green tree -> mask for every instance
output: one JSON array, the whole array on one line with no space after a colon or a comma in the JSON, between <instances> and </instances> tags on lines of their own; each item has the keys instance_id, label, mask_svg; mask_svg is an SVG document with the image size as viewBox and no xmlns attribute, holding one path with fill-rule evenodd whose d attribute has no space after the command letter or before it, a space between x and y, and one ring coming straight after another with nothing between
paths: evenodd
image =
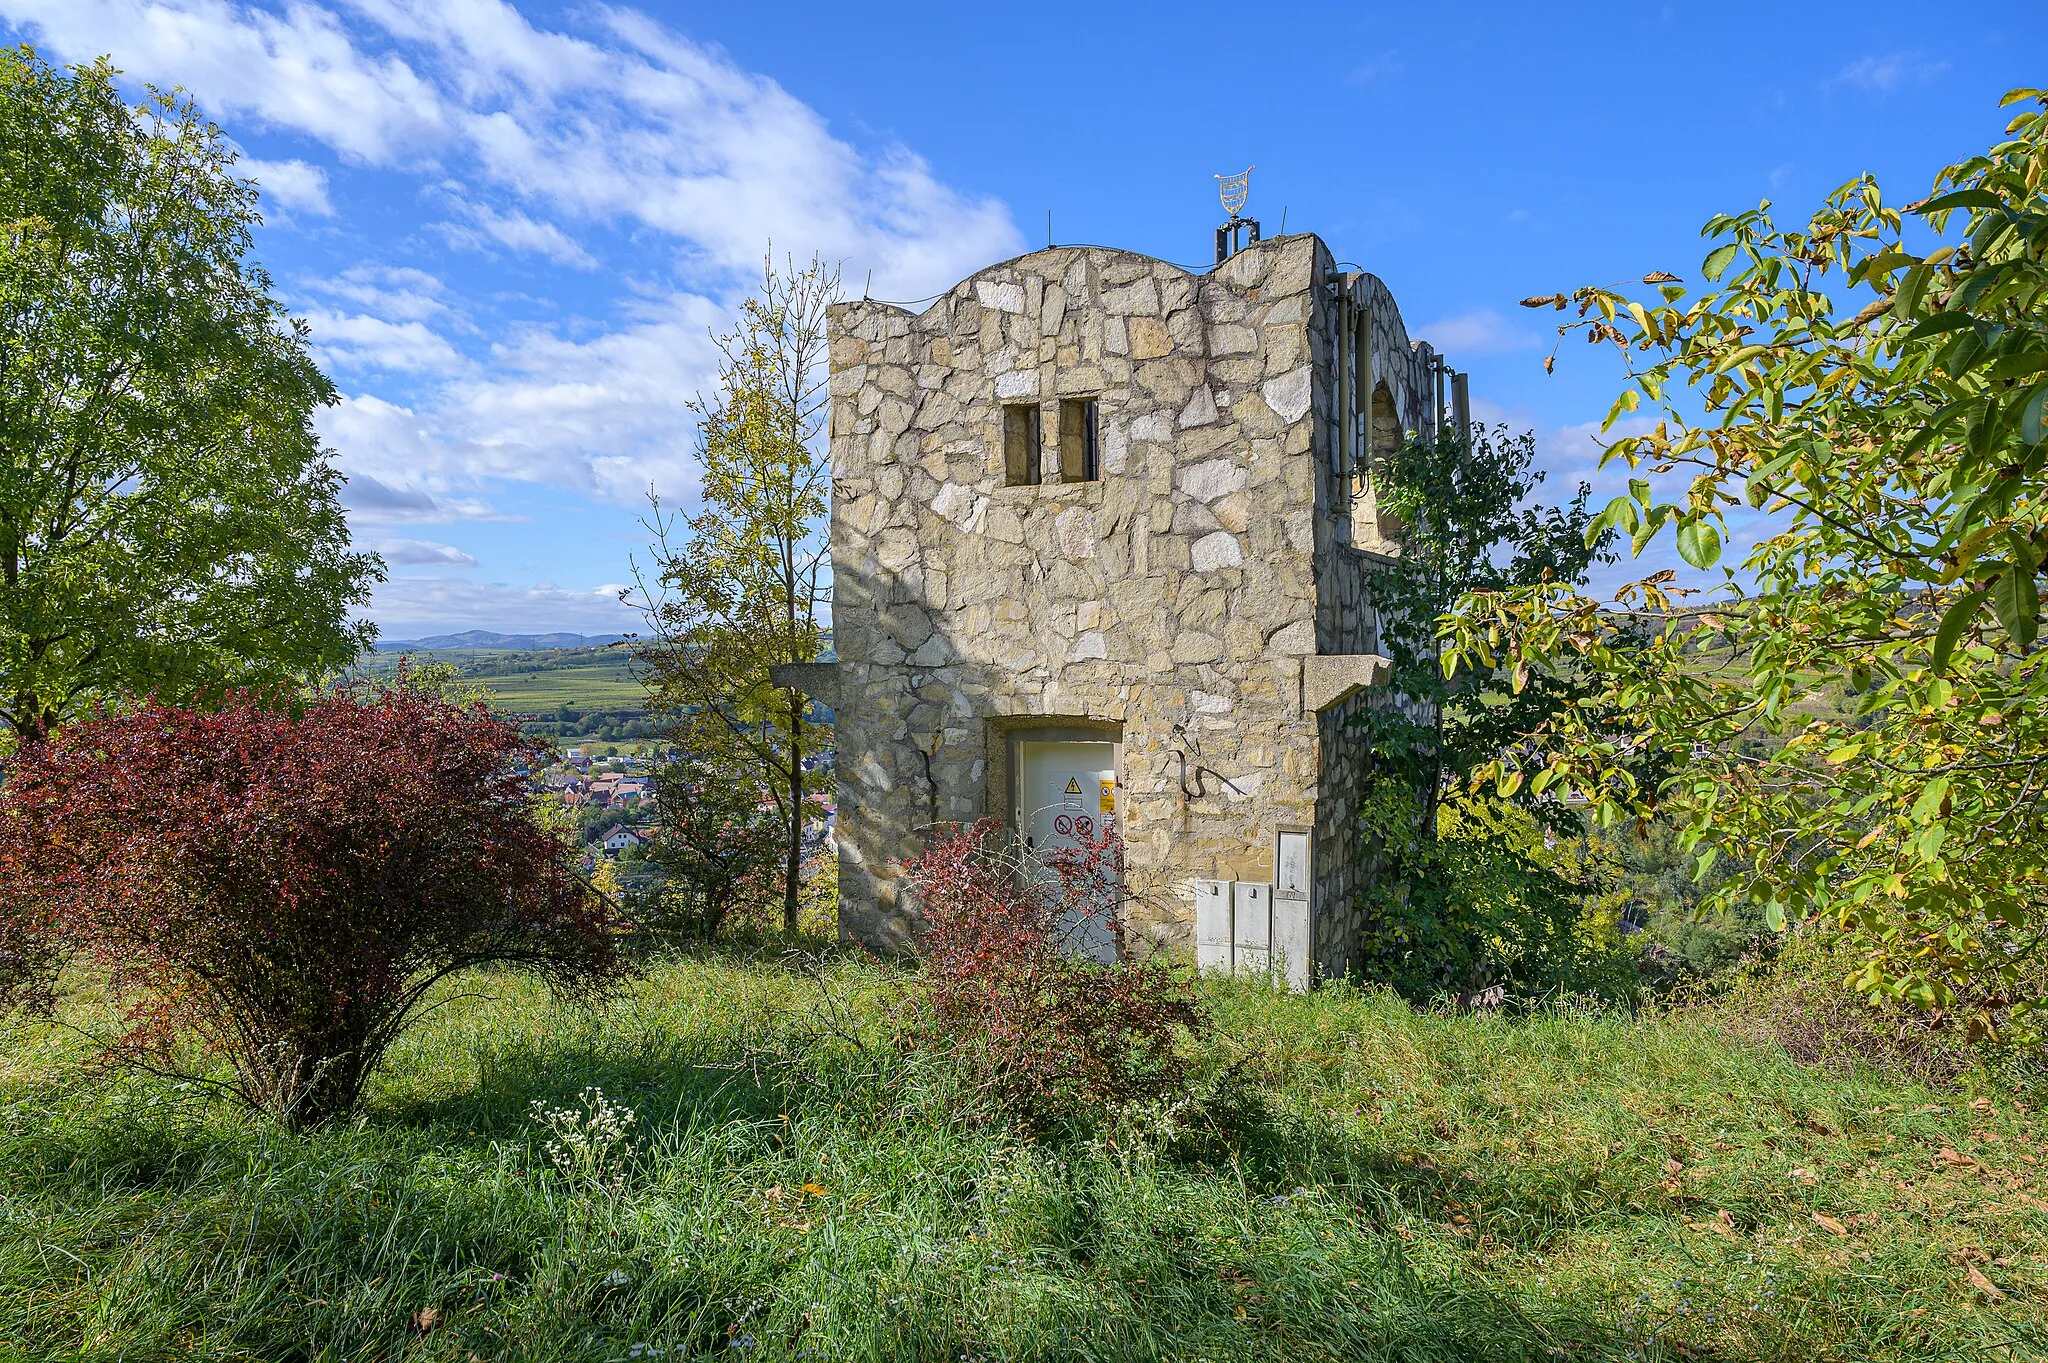
<instances>
[{"instance_id":1,"label":"green tree","mask_svg":"<svg viewBox=\"0 0 2048 1363\"><path fill-rule=\"evenodd\" d=\"M336 394L310 358L303 326L286 318L263 271L247 259L258 214L256 187L235 175L233 147L186 102L155 92L140 109L124 102L106 61L57 72L25 47L0 53L0 715L18 737L39 737L100 699L149 691L171 699L220 685L278 683L345 664L374 634L346 617L383 573L376 556L351 552L338 494L342 478L323 458L311 417Z\"/></svg>"},{"instance_id":2,"label":"green tree","mask_svg":"<svg viewBox=\"0 0 2048 1363\"><path fill-rule=\"evenodd\" d=\"M654 710L673 722L672 737L688 752L726 768L729 780L769 792L781 826L785 930L798 931L805 824L816 813L815 777L804 765L829 743L829 729L815 720L809 700L798 690L771 684L770 666L815 661L823 648L827 557L821 531L827 507L826 467L818 450L826 401L825 314L838 295L838 276L814 259L806 268L779 271L768 261L759 293L743 303L737 329L717 339L721 357L717 394L696 403L703 474L703 508L694 514L666 515L654 498L652 579L634 568L651 636L639 653Z\"/></svg>"},{"instance_id":3,"label":"green tree","mask_svg":"<svg viewBox=\"0 0 2048 1363\"><path fill-rule=\"evenodd\" d=\"M1401 556L1373 571L1371 591L1382 621L1381 648L1392 664L1382 699L1358 718L1369 740L1374 773L1361 812L1369 873L1361 888L1367 924L1357 968L1414 998L1500 986L1528 990L1585 985L1592 943L1581 930L1588 882L1582 867L1546 854L1543 825L1577 834L1577 817L1560 803L1517 790L1502 797L1469 791L1466 776L1585 698L1586 683L1563 674L1521 679L1506 668L1469 668L1447 677L1434 621L1467 593L1549 580L1581 584L1592 564L1610 559L1607 535L1591 535L1586 485L1562 508L1533 501L1545 476L1534 468L1534 438L1498 429L1469 439L1450 431L1433 440L1410 438L1373 472L1379 504L1403 526Z\"/></svg>"},{"instance_id":4,"label":"green tree","mask_svg":"<svg viewBox=\"0 0 2048 1363\"><path fill-rule=\"evenodd\" d=\"M751 886L756 894L784 867L786 826L780 812L759 785L733 780L730 771L719 764L694 757L667 762L655 774L660 819L648 855L670 878L655 906L655 919L678 919L690 933L708 942Z\"/></svg>"},{"instance_id":5,"label":"green tree","mask_svg":"<svg viewBox=\"0 0 2048 1363\"><path fill-rule=\"evenodd\" d=\"M2048 532L2048 118L2040 91L2015 91L2005 102L2030 104L1993 148L1943 169L1926 199L1893 209L1868 175L1841 187L1800 227L1779 228L1765 206L1707 223L1706 289L1694 296L1671 274L1650 275L1654 296L1595 287L1527 302L1578 311L1559 331L1583 329L1621 354L1631 378L1608 419L1654 408L1655 426L1614 441L1604 457L1642 472L1596 522L1628 531L1639 554L1669 529L1679 555L1702 571L1718 564L1731 517L1746 508L1758 539L1704 610L1676 611L1671 571L1649 574L1604 604L1559 581L1472 596L1447 621L1454 666L1508 664L1533 676L1570 670L1599 680L1597 706L1568 712L1528 750L1502 754L1485 773L1502 787L1580 791L1610 825L1659 807L1678 820L1702 875L1732 855L1740 863L1719 894L1760 904L1772 925L1823 914L1846 928L1860 951L1855 989L1966 1013L1981 1036L2043 1001L2042 914L2048 907L2048 667L2037 644L2041 568ZM1645 782L1619 759L1662 751L1682 770ZM1833 691L1854 697L1852 714L1820 702ZM1647 626L1655 636L1642 648L1615 646Z\"/></svg>"}]
</instances>

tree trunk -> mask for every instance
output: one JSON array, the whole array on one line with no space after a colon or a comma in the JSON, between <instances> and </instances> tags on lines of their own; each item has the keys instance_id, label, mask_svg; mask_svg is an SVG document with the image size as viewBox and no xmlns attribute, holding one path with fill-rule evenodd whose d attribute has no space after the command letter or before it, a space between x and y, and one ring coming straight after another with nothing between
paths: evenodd
<instances>
[{"instance_id":1,"label":"tree trunk","mask_svg":"<svg viewBox=\"0 0 2048 1363\"><path fill-rule=\"evenodd\" d=\"M789 805L790 811L785 879L784 928L786 936L795 937L799 927L803 837L805 816L802 730L802 709L804 702L798 693L792 692L792 733L789 763Z\"/></svg>"}]
</instances>

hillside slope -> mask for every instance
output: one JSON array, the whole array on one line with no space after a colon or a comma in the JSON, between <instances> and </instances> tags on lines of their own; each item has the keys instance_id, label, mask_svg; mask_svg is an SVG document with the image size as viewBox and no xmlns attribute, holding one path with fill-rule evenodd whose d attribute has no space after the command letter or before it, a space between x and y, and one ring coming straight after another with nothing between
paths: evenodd
<instances>
[{"instance_id":1,"label":"hillside slope","mask_svg":"<svg viewBox=\"0 0 2048 1363\"><path fill-rule=\"evenodd\" d=\"M1563 1013L1522 1021L1418 1015L1388 997L1337 988L1299 999L1220 985L1208 991L1220 1026L1202 1061L1212 1074L1243 1058L1258 1084L1226 1138L1153 1113L1083 1142L1029 1142L977 1122L941 1059L889 1044L900 985L878 968L844 961L812 976L718 959L663 966L603 1012L558 1011L521 983L473 980L397 1053L366 1122L295 1140L152 1080L97 1086L62 1030L17 1030L0 1051L0 1340L8 1358L620 1359L662 1356L835 1359L1917 1359L2039 1357L2048 1253L2041 1124L2001 1098L1978 1105L1875 1078L1832 1079L1722 1037L1709 1016L1652 1021ZM593 1086L638 1114L610 1174L562 1176L529 1105L581 1112Z\"/></svg>"}]
</instances>

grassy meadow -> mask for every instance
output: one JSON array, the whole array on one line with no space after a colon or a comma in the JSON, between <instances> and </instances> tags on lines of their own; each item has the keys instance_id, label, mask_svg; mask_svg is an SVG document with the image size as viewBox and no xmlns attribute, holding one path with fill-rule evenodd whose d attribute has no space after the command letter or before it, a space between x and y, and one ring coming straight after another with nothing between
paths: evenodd
<instances>
[{"instance_id":1,"label":"grassy meadow","mask_svg":"<svg viewBox=\"0 0 2048 1363\"><path fill-rule=\"evenodd\" d=\"M1200 1065L1250 1077L1206 1114L1136 1114L1085 1137L1031 1141L983 1120L942 1056L896 1045L892 1022L913 982L857 960L804 971L727 956L664 963L603 1009L562 1009L522 981L467 979L394 1054L361 1121L296 1138L165 1080L95 1073L63 1026L17 1026L0 1041L0 1359L83 1360L946 1359L1995 1359L2041 1357L2048 1295L2048 1132L2009 1099L1931 1092L1870 1074L1826 1075L1739 1040L1711 1010L1652 1019L1564 1010L1523 1019L1418 1014L1387 995L1338 988L1293 998L1226 981L1204 986L1219 1023ZM583 1115L608 1102L635 1113L616 1141Z\"/></svg>"},{"instance_id":2,"label":"grassy meadow","mask_svg":"<svg viewBox=\"0 0 2048 1363\"><path fill-rule=\"evenodd\" d=\"M567 705L579 710L640 711L646 703L646 691L634 674L631 650L618 648L546 650L494 649L487 648L431 650L414 654L380 653L372 656L364 671L369 675L384 675L396 668L401 657L451 663L464 681L487 687L499 708L516 713L541 713Z\"/></svg>"}]
</instances>

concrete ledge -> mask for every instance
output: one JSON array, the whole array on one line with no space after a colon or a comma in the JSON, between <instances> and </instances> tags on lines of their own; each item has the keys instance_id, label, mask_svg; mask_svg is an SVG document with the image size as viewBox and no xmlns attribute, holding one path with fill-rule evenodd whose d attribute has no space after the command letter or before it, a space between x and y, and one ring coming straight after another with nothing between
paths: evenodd
<instances>
[{"instance_id":1,"label":"concrete ledge","mask_svg":"<svg viewBox=\"0 0 2048 1363\"><path fill-rule=\"evenodd\" d=\"M772 665L769 670L770 681L774 686L791 688L833 709L838 709L840 701L840 683L836 663L830 662L803 663Z\"/></svg>"},{"instance_id":2,"label":"concrete ledge","mask_svg":"<svg viewBox=\"0 0 2048 1363\"><path fill-rule=\"evenodd\" d=\"M1357 655L1315 655L1303 659L1303 701L1305 710L1312 713L1322 711L1351 697L1359 691L1386 682L1391 666L1391 660L1381 655L1361 654Z\"/></svg>"}]
</instances>

